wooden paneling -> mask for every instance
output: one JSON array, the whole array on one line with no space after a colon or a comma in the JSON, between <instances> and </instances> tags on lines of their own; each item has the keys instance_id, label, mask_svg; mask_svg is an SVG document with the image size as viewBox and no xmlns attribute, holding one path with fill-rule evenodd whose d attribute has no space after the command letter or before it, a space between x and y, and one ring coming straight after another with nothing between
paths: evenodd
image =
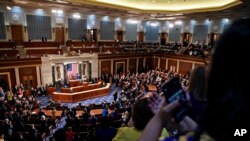
<instances>
[{"instance_id":1,"label":"wooden paneling","mask_svg":"<svg viewBox=\"0 0 250 141\"><path fill-rule=\"evenodd\" d=\"M139 42L143 42L144 40L144 32L142 31L140 32L138 32Z\"/></svg>"},{"instance_id":2,"label":"wooden paneling","mask_svg":"<svg viewBox=\"0 0 250 141\"><path fill-rule=\"evenodd\" d=\"M154 63L153 65L154 62L152 57L148 57L150 58L146 58L146 64L145 62L146 66L145 65L146 69L146 70L150 70L154 69Z\"/></svg>"},{"instance_id":3,"label":"wooden paneling","mask_svg":"<svg viewBox=\"0 0 250 141\"><path fill-rule=\"evenodd\" d=\"M109 73L107 74L111 73L111 61L101 61L101 72L104 73Z\"/></svg>"},{"instance_id":4,"label":"wooden paneling","mask_svg":"<svg viewBox=\"0 0 250 141\"><path fill-rule=\"evenodd\" d=\"M79 52L79 49L81 53L97 52L99 53L100 51L100 47L90 48L75 48L71 47L70 50L71 51ZM106 47L102 48L102 53L107 53L109 51L111 53L121 52L122 50L122 48L114 47ZM108 57L109 59L111 58L109 57Z\"/></svg>"},{"instance_id":5,"label":"wooden paneling","mask_svg":"<svg viewBox=\"0 0 250 141\"><path fill-rule=\"evenodd\" d=\"M89 42L75 41L67 41L66 44L66 46L73 46L71 45L76 46L80 46L84 45L85 47L89 47L94 45L96 43L94 42Z\"/></svg>"},{"instance_id":6,"label":"wooden paneling","mask_svg":"<svg viewBox=\"0 0 250 141\"><path fill-rule=\"evenodd\" d=\"M54 101L58 101L59 100L61 102L76 102L91 98L103 96L109 94L110 88L110 84L106 84L108 85L104 88L100 88L92 90L85 91L73 93L58 93L54 92L53 95L53 99Z\"/></svg>"},{"instance_id":7,"label":"wooden paneling","mask_svg":"<svg viewBox=\"0 0 250 141\"><path fill-rule=\"evenodd\" d=\"M160 59L160 68L162 71L166 69L166 59Z\"/></svg>"},{"instance_id":8,"label":"wooden paneling","mask_svg":"<svg viewBox=\"0 0 250 141\"><path fill-rule=\"evenodd\" d=\"M31 48L36 47L57 47L61 44L58 42L36 42L38 41L34 42L33 41L31 42L23 42L24 47L33 47Z\"/></svg>"},{"instance_id":9,"label":"wooden paneling","mask_svg":"<svg viewBox=\"0 0 250 141\"><path fill-rule=\"evenodd\" d=\"M179 64L179 73L184 74L188 73L187 72L192 70L192 63L186 62L184 62L180 61Z\"/></svg>"},{"instance_id":10,"label":"wooden paneling","mask_svg":"<svg viewBox=\"0 0 250 141\"><path fill-rule=\"evenodd\" d=\"M27 55L36 56L40 57L46 54L58 54L58 51L60 51L60 54L63 54L63 49L27 49L26 52Z\"/></svg>"},{"instance_id":11,"label":"wooden paneling","mask_svg":"<svg viewBox=\"0 0 250 141\"><path fill-rule=\"evenodd\" d=\"M98 54L98 59L113 59L128 58L139 57L141 58L154 56L153 55L152 53L135 53L137 54L133 53L122 53L120 54L108 54L110 55L104 54ZM115 47L114 49L118 49L116 48L120 49L119 47Z\"/></svg>"},{"instance_id":12,"label":"wooden paneling","mask_svg":"<svg viewBox=\"0 0 250 141\"><path fill-rule=\"evenodd\" d=\"M0 74L4 74L5 76L5 73L9 73L10 77L11 84L8 80L8 85L9 83L11 90L16 84L15 72L14 68L10 68L12 69L0 69ZM6 78L6 76L3 77Z\"/></svg>"},{"instance_id":13,"label":"wooden paneling","mask_svg":"<svg viewBox=\"0 0 250 141\"><path fill-rule=\"evenodd\" d=\"M118 69L122 69L122 68L117 68L120 67L116 65L120 64L123 64L123 67L122 65L123 69L123 73L127 73L126 69L127 71L127 60L125 59L121 59L123 60L114 60L113 63L113 72L114 74L117 73Z\"/></svg>"},{"instance_id":14,"label":"wooden paneling","mask_svg":"<svg viewBox=\"0 0 250 141\"><path fill-rule=\"evenodd\" d=\"M182 55L168 54L155 54L151 56L153 56L158 57L171 59L180 60L186 60L196 62L204 62L204 59L201 57L186 55Z\"/></svg>"},{"instance_id":15,"label":"wooden paneling","mask_svg":"<svg viewBox=\"0 0 250 141\"><path fill-rule=\"evenodd\" d=\"M144 71L143 64L143 58L139 58L138 65L138 72L140 73Z\"/></svg>"},{"instance_id":16,"label":"wooden paneling","mask_svg":"<svg viewBox=\"0 0 250 141\"><path fill-rule=\"evenodd\" d=\"M154 70L157 66L158 68L158 58L154 58L153 61L154 61L153 64L153 68Z\"/></svg>"},{"instance_id":17,"label":"wooden paneling","mask_svg":"<svg viewBox=\"0 0 250 141\"><path fill-rule=\"evenodd\" d=\"M18 50L1 50L0 53L0 58L4 58L5 54L7 55L7 58L15 58L18 53Z\"/></svg>"},{"instance_id":18,"label":"wooden paneling","mask_svg":"<svg viewBox=\"0 0 250 141\"><path fill-rule=\"evenodd\" d=\"M174 60L168 59L168 71L171 67L173 71L176 72L177 70L177 60Z\"/></svg>"},{"instance_id":19,"label":"wooden paneling","mask_svg":"<svg viewBox=\"0 0 250 141\"><path fill-rule=\"evenodd\" d=\"M11 25L12 40L14 40L18 46L19 45L23 42L23 30L21 29L23 29L22 25Z\"/></svg>"},{"instance_id":20,"label":"wooden paneling","mask_svg":"<svg viewBox=\"0 0 250 141\"><path fill-rule=\"evenodd\" d=\"M20 83L25 84L23 85L27 88L30 88L31 86L36 87L38 83L37 84L37 80L36 67L21 67L23 68L19 68L19 71Z\"/></svg>"},{"instance_id":21,"label":"wooden paneling","mask_svg":"<svg viewBox=\"0 0 250 141\"><path fill-rule=\"evenodd\" d=\"M102 83L100 82L98 83L90 84L84 85L86 84L80 84L80 86L73 87L67 88L63 88L62 86L61 90L61 93L71 93L71 89L73 92L80 92L90 90L101 88Z\"/></svg>"},{"instance_id":22,"label":"wooden paneling","mask_svg":"<svg viewBox=\"0 0 250 141\"><path fill-rule=\"evenodd\" d=\"M15 48L15 42L0 42L0 48Z\"/></svg>"},{"instance_id":23,"label":"wooden paneling","mask_svg":"<svg viewBox=\"0 0 250 141\"><path fill-rule=\"evenodd\" d=\"M55 30L56 34L55 37L55 41L58 42L62 45L64 45L65 40L64 33L64 26L57 26Z\"/></svg>"},{"instance_id":24,"label":"wooden paneling","mask_svg":"<svg viewBox=\"0 0 250 141\"><path fill-rule=\"evenodd\" d=\"M195 67L205 66L205 64L203 64L195 63L194 67L197 68Z\"/></svg>"},{"instance_id":25,"label":"wooden paneling","mask_svg":"<svg viewBox=\"0 0 250 141\"><path fill-rule=\"evenodd\" d=\"M118 42L110 41L100 41L102 42L98 42L98 46L114 46L112 45L117 46L118 44Z\"/></svg>"},{"instance_id":26,"label":"wooden paneling","mask_svg":"<svg viewBox=\"0 0 250 141\"><path fill-rule=\"evenodd\" d=\"M136 65L137 59L129 59L129 69L130 73L136 73Z\"/></svg>"},{"instance_id":27,"label":"wooden paneling","mask_svg":"<svg viewBox=\"0 0 250 141\"><path fill-rule=\"evenodd\" d=\"M31 65L41 65L41 58L18 58L20 59L16 58L15 59L1 60L0 61L0 68L2 67L13 68L18 66Z\"/></svg>"}]
</instances>

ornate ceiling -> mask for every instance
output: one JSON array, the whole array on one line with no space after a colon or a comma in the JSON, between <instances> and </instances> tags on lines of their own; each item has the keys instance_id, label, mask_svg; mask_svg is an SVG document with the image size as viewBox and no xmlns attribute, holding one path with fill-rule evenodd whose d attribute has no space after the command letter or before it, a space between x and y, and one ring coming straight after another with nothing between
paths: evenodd
<instances>
[{"instance_id":1,"label":"ornate ceiling","mask_svg":"<svg viewBox=\"0 0 250 141\"><path fill-rule=\"evenodd\" d=\"M38 9L38 8L50 11L55 8L63 10L65 14L79 13L82 14L89 15L91 14L99 16L107 16L117 18L117 17L124 18L128 18L146 20L174 20L181 19L179 20L202 19L213 19L230 18L234 18L245 17L250 15L250 0L1 0L0 7L9 6L20 6L29 9Z\"/></svg>"},{"instance_id":2,"label":"ornate ceiling","mask_svg":"<svg viewBox=\"0 0 250 141\"><path fill-rule=\"evenodd\" d=\"M138 11L143 12L172 12L181 12L179 13L191 12L210 11L219 10L231 7L242 3L241 1L237 0L64 0L67 2L78 3L85 4L89 4L98 6L102 6L120 9L126 9Z\"/></svg>"}]
</instances>

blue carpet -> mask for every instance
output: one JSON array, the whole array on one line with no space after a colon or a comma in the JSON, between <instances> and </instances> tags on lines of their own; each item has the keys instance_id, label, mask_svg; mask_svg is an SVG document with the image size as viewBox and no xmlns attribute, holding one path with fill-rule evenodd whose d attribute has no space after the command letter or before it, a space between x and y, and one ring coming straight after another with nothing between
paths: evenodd
<instances>
[{"instance_id":1,"label":"blue carpet","mask_svg":"<svg viewBox=\"0 0 250 141\"><path fill-rule=\"evenodd\" d=\"M81 101L73 103L62 103L63 106L74 107L75 107L80 103L85 106L92 104L101 104L104 99L107 103L111 103L113 100L113 95L116 89L118 93L118 99L120 96L121 88L117 87L115 87L115 84L112 84L110 89L110 93L106 96L103 96L91 99ZM43 96L39 96L41 97L36 97L37 100L40 101L40 106L42 107L46 107L48 104L48 102L51 97Z\"/></svg>"}]
</instances>

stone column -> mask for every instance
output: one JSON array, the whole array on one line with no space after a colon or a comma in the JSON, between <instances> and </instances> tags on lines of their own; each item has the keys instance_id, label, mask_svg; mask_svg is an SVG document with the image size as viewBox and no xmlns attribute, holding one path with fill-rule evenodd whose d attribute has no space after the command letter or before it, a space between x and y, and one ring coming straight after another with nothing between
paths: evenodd
<instances>
[{"instance_id":1,"label":"stone column","mask_svg":"<svg viewBox=\"0 0 250 141\"><path fill-rule=\"evenodd\" d=\"M92 62L91 61L87 63L86 68L88 76L87 77L89 78L89 82L92 78Z\"/></svg>"},{"instance_id":2,"label":"stone column","mask_svg":"<svg viewBox=\"0 0 250 141\"><path fill-rule=\"evenodd\" d=\"M64 81L65 85L67 82L67 75L66 77L67 64L62 65L64 66L63 69Z\"/></svg>"},{"instance_id":3,"label":"stone column","mask_svg":"<svg viewBox=\"0 0 250 141\"><path fill-rule=\"evenodd\" d=\"M109 72L113 75L114 75L113 68L113 58L111 61L111 72ZM98 68L101 69L101 68L102 67Z\"/></svg>"},{"instance_id":4,"label":"stone column","mask_svg":"<svg viewBox=\"0 0 250 141\"><path fill-rule=\"evenodd\" d=\"M167 71L168 68L168 59L166 59L166 66L165 67Z\"/></svg>"},{"instance_id":5,"label":"stone column","mask_svg":"<svg viewBox=\"0 0 250 141\"><path fill-rule=\"evenodd\" d=\"M81 80L82 78L82 62L79 62L78 67L78 73L80 77Z\"/></svg>"},{"instance_id":6,"label":"stone column","mask_svg":"<svg viewBox=\"0 0 250 141\"><path fill-rule=\"evenodd\" d=\"M15 68L15 72L16 84L19 85L20 83L19 69L20 68Z\"/></svg>"},{"instance_id":7,"label":"stone column","mask_svg":"<svg viewBox=\"0 0 250 141\"><path fill-rule=\"evenodd\" d=\"M55 84L55 65L52 65L52 82L54 86ZM46 82L45 81L45 83L46 83Z\"/></svg>"},{"instance_id":8,"label":"stone column","mask_svg":"<svg viewBox=\"0 0 250 141\"><path fill-rule=\"evenodd\" d=\"M37 78L37 83L40 87L41 83L40 71L40 67L38 66L36 66L36 70Z\"/></svg>"},{"instance_id":9,"label":"stone column","mask_svg":"<svg viewBox=\"0 0 250 141\"><path fill-rule=\"evenodd\" d=\"M91 73L91 77L93 78L97 78L98 76L98 57L96 54L94 57L93 55L91 62L90 60L91 65L91 69L90 67Z\"/></svg>"},{"instance_id":10,"label":"stone column","mask_svg":"<svg viewBox=\"0 0 250 141\"><path fill-rule=\"evenodd\" d=\"M177 65L176 72L179 73L179 60L177 60Z\"/></svg>"}]
</instances>

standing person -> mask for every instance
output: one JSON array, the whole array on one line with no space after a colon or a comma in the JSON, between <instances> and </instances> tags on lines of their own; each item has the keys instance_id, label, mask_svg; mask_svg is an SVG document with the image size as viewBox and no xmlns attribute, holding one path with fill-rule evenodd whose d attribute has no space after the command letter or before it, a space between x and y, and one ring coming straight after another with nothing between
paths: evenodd
<instances>
[{"instance_id":1,"label":"standing person","mask_svg":"<svg viewBox=\"0 0 250 141\"><path fill-rule=\"evenodd\" d=\"M188 94L191 104L191 106L189 114L188 114L194 121L199 122L201 116L205 109L205 107L207 103L207 97L206 80L205 67L198 67L194 69L193 69L191 73L191 76L189 82L188 90Z\"/></svg>"},{"instance_id":2,"label":"standing person","mask_svg":"<svg viewBox=\"0 0 250 141\"><path fill-rule=\"evenodd\" d=\"M117 94L118 96L117 89L113 95L114 99L115 102L117 99Z\"/></svg>"},{"instance_id":3,"label":"standing person","mask_svg":"<svg viewBox=\"0 0 250 141\"><path fill-rule=\"evenodd\" d=\"M34 125L35 124L31 124L31 126L29 130L29 134L28 138L30 138L27 140L33 141L37 141L37 132L38 132Z\"/></svg>"},{"instance_id":4,"label":"standing person","mask_svg":"<svg viewBox=\"0 0 250 141\"><path fill-rule=\"evenodd\" d=\"M248 123L250 118L249 110L250 108L250 100L249 83L250 75L241 75L250 72L250 67L231 67L234 66L238 66L238 61L243 64L247 64L250 62L245 58L250 54L244 50L249 43L250 31L250 18L245 18L236 21L223 33L215 48L213 58L208 70L209 70L207 93L208 98L207 101L207 106L201 121L199 128L193 128L195 131L195 136L190 136L186 135L181 138L192 140L204 140L204 136L208 140L222 141L231 140L241 141L240 140L249 141L249 134L244 134L244 136L237 134L237 129L244 129L249 131L250 127ZM174 101L161 109L151 120L144 131L140 139L144 141L153 141L157 139L163 126L166 122L170 121L172 117L171 114L174 109L180 105L179 101ZM186 123L187 127L194 127L194 121L190 120ZM240 54L238 57L232 57L236 54ZM187 115L184 119L188 119Z\"/></svg>"},{"instance_id":5,"label":"standing person","mask_svg":"<svg viewBox=\"0 0 250 141\"><path fill-rule=\"evenodd\" d=\"M67 140L65 141L73 141L74 136L74 132L72 131L72 127L68 127L67 131L66 132L66 136Z\"/></svg>"}]
</instances>

